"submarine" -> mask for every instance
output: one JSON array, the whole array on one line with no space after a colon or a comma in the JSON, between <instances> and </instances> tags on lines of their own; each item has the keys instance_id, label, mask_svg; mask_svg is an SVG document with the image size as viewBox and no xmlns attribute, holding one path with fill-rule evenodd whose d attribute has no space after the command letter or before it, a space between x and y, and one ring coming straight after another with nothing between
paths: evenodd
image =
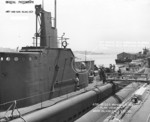
<instances>
[{"instance_id":1,"label":"submarine","mask_svg":"<svg viewBox=\"0 0 150 122\"><path fill-rule=\"evenodd\" d=\"M54 27L51 18L51 13L44 10L41 5L35 5L36 25L35 41L35 46L22 47L22 49L18 52L0 52L0 122L81 122L87 121L91 122L114 121L114 117L117 118L113 113L109 112L100 112L94 113L95 110L99 109L99 105L106 104L106 103L118 105L114 111L120 110L120 105L124 107L124 103L131 102L136 104L142 96L139 92L141 87L145 88L147 92L148 85L149 80L141 80L139 84L138 80L116 79L106 79L108 80L107 84L94 85L95 79L91 84L89 81L90 75L94 68L94 61L85 61L86 67L82 68L83 62L75 62L75 57L73 51L67 47L67 43L65 39L61 38L62 43L62 48L59 48L57 38L56 15L56 0L55 1L55 16ZM52 105L44 106L45 102L50 105L51 100L60 99L64 95L68 95L72 93L76 93L76 94L54 103ZM80 89L76 91L76 85L75 80L77 75L78 73L78 77ZM132 94L138 96L133 98ZM40 45L38 45L38 40L40 40ZM143 85L142 81L147 84ZM117 121L121 121L120 117ZM144 90L143 94L147 93ZM91 87L90 90L86 88ZM126 106L128 111L130 109ZM137 83L131 83L135 81Z\"/></svg>"},{"instance_id":2,"label":"submarine","mask_svg":"<svg viewBox=\"0 0 150 122\"><path fill-rule=\"evenodd\" d=\"M17 102L18 107L24 107L36 104L37 103L60 96L67 93L75 91L75 84L74 80L77 72L79 74L80 88L85 88L88 84L88 73L88 68L92 68L91 64L94 62L86 61L86 66L87 70L85 69L81 71L80 68L81 62L75 62L75 57L71 49L67 48L67 43L62 36L62 48L59 48L58 43L56 23L56 13L55 16L55 21L53 24L51 14L52 13L44 11L41 5L35 5L36 30L35 37L36 42L35 46L30 46L24 47L18 52L0 52L0 110L4 110L10 106L14 100ZM37 45L39 41L40 45ZM56 0L55 3L56 6Z\"/></svg>"}]
</instances>

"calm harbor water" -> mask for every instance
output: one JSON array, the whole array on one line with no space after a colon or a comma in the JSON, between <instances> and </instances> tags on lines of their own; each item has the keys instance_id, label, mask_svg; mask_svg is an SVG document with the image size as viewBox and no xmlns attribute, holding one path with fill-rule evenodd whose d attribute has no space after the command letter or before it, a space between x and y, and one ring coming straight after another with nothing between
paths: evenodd
<instances>
[{"instance_id":1,"label":"calm harbor water","mask_svg":"<svg viewBox=\"0 0 150 122\"><path fill-rule=\"evenodd\" d=\"M86 60L84 59L89 60L94 60L96 65L98 65L96 66L102 65L106 67L109 67L110 64L116 64L115 61L116 57L117 59L117 54L107 54L93 55L86 55L86 56L82 54L75 54L75 56L82 60Z\"/></svg>"}]
</instances>

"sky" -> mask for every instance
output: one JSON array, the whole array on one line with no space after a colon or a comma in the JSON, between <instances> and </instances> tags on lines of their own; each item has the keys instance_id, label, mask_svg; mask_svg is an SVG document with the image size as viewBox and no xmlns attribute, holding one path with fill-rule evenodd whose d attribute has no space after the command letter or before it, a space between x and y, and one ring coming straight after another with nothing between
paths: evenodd
<instances>
[{"instance_id":1,"label":"sky","mask_svg":"<svg viewBox=\"0 0 150 122\"><path fill-rule=\"evenodd\" d=\"M68 48L75 50L103 52L137 52L141 51L145 47L150 48L150 0L57 0L57 20L58 38L64 33L67 38L69 38L68 43L69 43ZM35 12L34 8L35 4L42 4L42 0L33 0L34 4L18 4L18 1L22 0L0 0L0 43L0 47L6 47L15 48L25 46L29 46L33 44L33 38L35 31ZM52 12L52 16L54 16L54 0L44 0L44 10ZM33 11L33 13L6 13L6 10L24 11ZM6 1L16 1L17 4L6 4Z\"/></svg>"}]
</instances>

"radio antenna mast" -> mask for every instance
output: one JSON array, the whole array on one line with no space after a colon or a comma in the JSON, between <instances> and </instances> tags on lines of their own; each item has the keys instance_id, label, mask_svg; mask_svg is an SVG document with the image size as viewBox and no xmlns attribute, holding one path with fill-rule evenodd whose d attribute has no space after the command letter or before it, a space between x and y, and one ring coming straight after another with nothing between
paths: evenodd
<instances>
[{"instance_id":1,"label":"radio antenna mast","mask_svg":"<svg viewBox=\"0 0 150 122\"><path fill-rule=\"evenodd\" d=\"M55 11L54 9L55 13L55 18L54 16L55 20L54 18L55 22L54 26L56 29L57 23L56 24L57 19L57 5L56 0L55 1Z\"/></svg>"},{"instance_id":2,"label":"radio antenna mast","mask_svg":"<svg viewBox=\"0 0 150 122\"><path fill-rule=\"evenodd\" d=\"M44 11L44 0L42 0L42 8Z\"/></svg>"}]
</instances>

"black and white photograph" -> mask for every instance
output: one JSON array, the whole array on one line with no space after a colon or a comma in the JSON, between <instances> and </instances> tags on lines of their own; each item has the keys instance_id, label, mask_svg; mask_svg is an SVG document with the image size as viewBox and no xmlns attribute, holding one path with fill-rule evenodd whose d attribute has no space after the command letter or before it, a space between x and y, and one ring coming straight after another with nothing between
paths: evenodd
<instances>
[{"instance_id":1,"label":"black and white photograph","mask_svg":"<svg viewBox=\"0 0 150 122\"><path fill-rule=\"evenodd\" d=\"M150 0L0 0L0 122L150 122L150 34Z\"/></svg>"}]
</instances>

